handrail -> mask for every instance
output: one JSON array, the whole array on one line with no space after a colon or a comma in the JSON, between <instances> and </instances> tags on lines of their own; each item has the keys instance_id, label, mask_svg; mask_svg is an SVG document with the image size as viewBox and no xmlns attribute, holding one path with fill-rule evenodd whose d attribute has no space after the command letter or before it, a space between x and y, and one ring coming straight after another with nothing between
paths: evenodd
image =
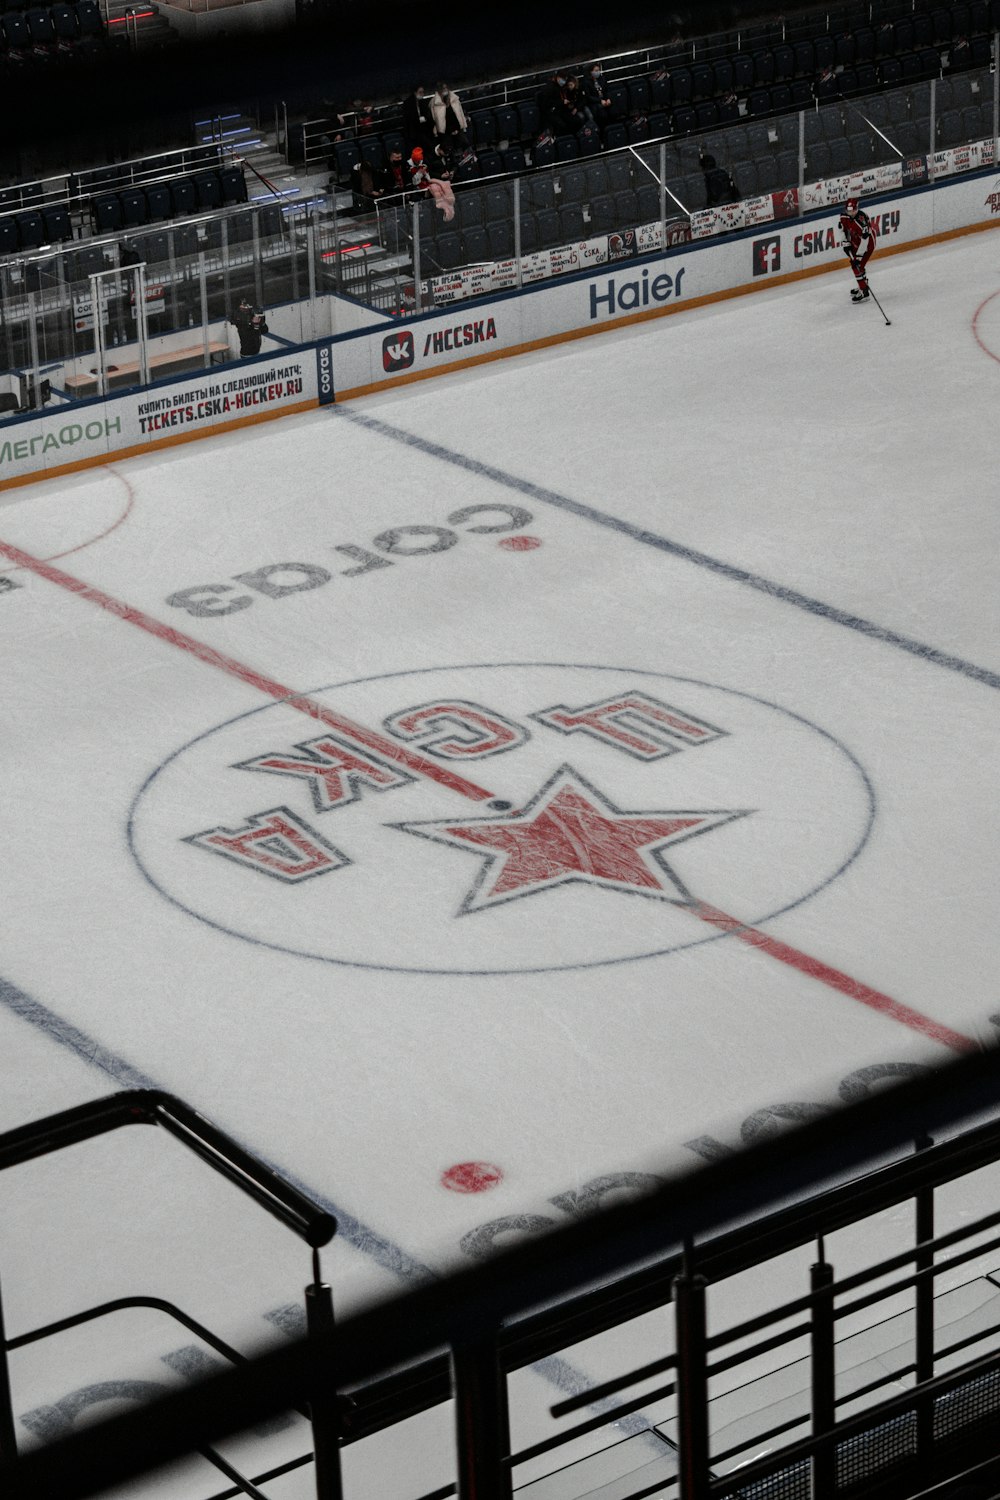
<instances>
[{"instance_id":1,"label":"handrail","mask_svg":"<svg viewBox=\"0 0 1000 1500\"><path fill-rule=\"evenodd\" d=\"M381 1375L416 1363L415 1375L427 1381L443 1350L496 1336L501 1368L508 1368L524 1309L564 1301L549 1310L554 1329L577 1325L565 1315L581 1291L612 1283L623 1267L654 1260L661 1306L667 1294L664 1250L681 1241L696 1272L718 1260L718 1245L727 1242L723 1261L734 1267L740 1234L752 1262L754 1247L775 1251L775 1223L781 1224L784 1247L812 1239L822 1203L840 1225L969 1171L1000 1154L1000 1122L979 1125L966 1136L928 1147L926 1138L1000 1108L1000 1053L995 1050L968 1057L785 1134L778 1147L766 1142L673 1178L640 1200L610 1208L507 1250L484 1263L346 1317L335 1332L267 1353L239 1372L228 1372L24 1458L5 1473L5 1500L32 1500L41 1492L71 1499L87 1493L84 1466L106 1487L297 1404L333 1373L339 1390L350 1388L354 1402L362 1400L366 1381L376 1393L401 1377ZM995 1352L945 1375L937 1376L813 1437L710 1484L713 1492L724 1491L814 1452L997 1368ZM832 1179L842 1185L741 1231L727 1228ZM886 1156L912 1147L919 1140L924 1149L886 1168ZM597 1322L604 1318L601 1305L590 1303Z\"/></svg>"},{"instance_id":2,"label":"handrail","mask_svg":"<svg viewBox=\"0 0 1000 1500\"><path fill-rule=\"evenodd\" d=\"M140 1089L124 1091L65 1110L0 1135L0 1171L123 1127L136 1124L159 1125L315 1249L328 1244L337 1230L336 1220L249 1151L176 1096L158 1090Z\"/></svg>"}]
</instances>

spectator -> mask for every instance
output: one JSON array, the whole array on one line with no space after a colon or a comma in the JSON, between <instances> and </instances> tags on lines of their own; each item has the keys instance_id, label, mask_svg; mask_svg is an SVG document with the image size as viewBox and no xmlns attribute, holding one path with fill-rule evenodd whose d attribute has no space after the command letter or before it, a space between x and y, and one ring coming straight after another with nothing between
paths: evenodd
<instances>
[{"instance_id":1,"label":"spectator","mask_svg":"<svg viewBox=\"0 0 1000 1500\"><path fill-rule=\"evenodd\" d=\"M582 91L585 102L595 123L601 131L611 120L613 113L613 104L606 92L601 63L594 63L587 70L583 78Z\"/></svg>"},{"instance_id":2,"label":"spectator","mask_svg":"<svg viewBox=\"0 0 1000 1500\"><path fill-rule=\"evenodd\" d=\"M431 102L426 98L423 85L417 85L403 102L402 112L406 152L411 152L416 145L426 152L432 148L434 137L434 122L431 110Z\"/></svg>"},{"instance_id":3,"label":"spectator","mask_svg":"<svg viewBox=\"0 0 1000 1500\"><path fill-rule=\"evenodd\" d=\"M538 103L542 129L548 129L554 135L571 133L572 128L567 119L563 98L568 76L564 70L558 70L539 95Z\"/></svg>"},{"instance_id":4,"label":"spectator","mask_svg":"<svg viewBox=\"0 0 1000 1500\"><path fill-rule=\"evenodd\" d=\"M588 126L594 127L597 122L586 101L578 79L574 76L569 76L562 94L563 107L573 133L578 134Z\"/></svg>"},{"instance_id":5,"label":"spectator","mask_svg":"<svg viewBox=\"0 0 1000 1500\"><path fill-rule=\"evenodd\" d=\"M431 108L436 134L449 158L460 155L470 149L467 120L458 95L449 89L446 83L440 82L431 102Z\"/></svg>"},{"instance_id":6,"label":"spectator","mask_svg":"<svg viewBox=\"0 0 1000 1500\"><path fill-rule=\"evenodd\" d=\"M408 164L413 189L428 194L443 214L445 221L451 221L455 214L455 200L448 173L444 170L441 176L433 176L425 160L422 148L416 147L411 154Z\"/></svg>"},{"instance_id":7,"label":"spectator","mask_svg":"<svg viewBox=\"0 0 1000 1500\"><path fill-rule=\"evenodd\" d=\"M384 196L386 190L385 173L377 170L370 160L363 159L351 169L350 177L353 199L352 207L357 211L370 213L374 208L377 201Z\"/></svg>"},{"instance_id":8,"label":"spectator","mask_svg":"<svg viewBox=\"0 0 1000 1500\"><path fill-rule=\"evenodd\" d=\"M839 82L832 66L825 66L813 82L813 91L814 97L818 102L838 98L840 94L840 87Z\"/></svg>"},{"instance_id":9,"label":"spectator","mask_svg":"<svg viewBox=\"0 0 1000 1500\"><path fill-rule=\"evenodd\" d=\"M386 169L386 193L391 194L397 194L406 191L410 184L407 174L402 151L396 148L389 152L388 161Z\"/></svg>"},{"instance_id":10,"label":"spectator","mask_svg":"<svg viewBox=\"0 0 1000 1500\"><path fill-rule=\"evenodd\" d=\"M270 332L262 309L253 305L248 297L243 295L236 310L230 317L229 321L236 327L240 341L240 357L254 356L260 353L262 336Z\"/></svg>"},{"instance_id":11,"label":"spectator","mask_svg":"<svg viewBox=\"0 0 1000 1500\"><path fill-rule=\"evenodd\" d=\"M740 201L739 191L732 177L722 168L718 166L715 157L709 154L704 154L699 158L705 179L706 204L709 208Z\"/></svg>"}]
</instances>

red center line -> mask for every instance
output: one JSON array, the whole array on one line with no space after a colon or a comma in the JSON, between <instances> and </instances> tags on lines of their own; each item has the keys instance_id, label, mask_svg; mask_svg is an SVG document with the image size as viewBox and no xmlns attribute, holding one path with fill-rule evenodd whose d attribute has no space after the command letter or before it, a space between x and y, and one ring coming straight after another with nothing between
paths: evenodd
<instances>
[{"instance_id":1,"label":"red center line","mask_svg":"<svg viewBox=\"0 0 1000 1500\"><path fill-rule=\"evenodd\" d=\"M383 757L477 802L491 800L496 794L409 750L265 676L230 657L51 565L1 541L0 555L156 637L180 649L319 722ZM956 1051L976 1050L978 1043L882 993L703 902L694 901L690 908L699 918L814 979Z\"/></svg>"},{"instance_id":2,"label":"red center line","mask_svg":"<svg viewBox=\"0 0 1000 1500\"><path fill-rule=\"evenodd\" d=\"M295 693L282 684L261 674L230 657L55 567L51 563L34 557L9 544L0 542L0 555L154 636L182 650L317 721L384 758L477 802L490 800L496 795L450 770L327 708L307 696Z\"/></svg>"},{"instance_id":3,"label":"red center line","mask_svg":"<svg viewBox=\"0 0 1000 1500\"><path fill-rule=\"evenodd\" d=\"M902 1024L960 1053L979 1049L978 1042L934 1020L822 962L703 902L696 901L690 909L702 920L729 933L751 946Z\"/></svg>"}]
</instances>

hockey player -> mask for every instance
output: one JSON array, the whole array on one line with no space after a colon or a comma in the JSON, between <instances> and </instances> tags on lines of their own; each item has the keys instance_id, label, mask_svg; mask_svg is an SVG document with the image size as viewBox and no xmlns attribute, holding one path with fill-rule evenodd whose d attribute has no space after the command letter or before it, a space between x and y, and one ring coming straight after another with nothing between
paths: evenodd
<instances>
[{"instance_id":1,"label":"hockey player","mask_svg":"<svg viewBox=\"0 0 1000 1500\"><path fill-rule=\"evenodd\" d=\"M858 284L850 290L853 302L861 302L869 298L870 292L865 269L875 247L875 230L868 216L861 208L857 198L848 198L840 218L840 225L843 236L842 246L849 259Z\"/></svg>"}]
</instances>

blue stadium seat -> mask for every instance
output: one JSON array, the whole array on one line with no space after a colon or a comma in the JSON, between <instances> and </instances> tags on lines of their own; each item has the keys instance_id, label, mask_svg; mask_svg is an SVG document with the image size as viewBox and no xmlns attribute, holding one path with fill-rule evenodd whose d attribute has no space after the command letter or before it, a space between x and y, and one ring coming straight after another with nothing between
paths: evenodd
<instances>
[{"instance_id":1,"label":"blue stadium seat","mask_svg":"<svg viewBox=\"0 0 1000 1500\"><path fill-rule=\"evenodd\" d=\"M17 227L13 215L3 213L0 217L0 254L6 255L16 253L18 245Z\"/></svg>"},{"instance_id":2,"label":"blue stadium seat","mask_svg":"<svg viewBox=\"0 0 1000 1500\"><path fill-rule=\"evenodd\" d=\"M153 221L171 217L173 212L173 205L169 185L160 183L151 185L145 188L145 193L147 205L147 219Z\"/></svg>"},{"instance_id":3,"label":"blue stadium seat","mask_svg":"<svg viewBox=\"0 0 1000 1500\"><path fill-rule=\"evenodd\" d=\"M436 259L443 270L450 270L459 266L462 261L462 242L459 233L446 231L439 235L436 241Z\"/></svg>"},{"instance_id":4,"label":"blue stadium seat","mask_svg":"<svg viewBox=\"0 0 1000 1500\"><path fill-rule=\"evenodd\" d=\"M774 46L772 53L774 64L774 79L775 83L789 82L796 72L796 60L794 48L785 42Z\"/></svg>"},{"instance_id":5,"label":"blue stadium seat","mask_svg":"<svg viewBox=\"0 0 1000 1500\"><path fill-rule=\"evenodd\" d=\"M505 184L495 184L486 188L485 197L485 219L487 224L498 222L512 222L513 216L513 202L511 186Z\"/></svg>"},{"instance_id":6,"label":"blue stadium seat","mask_svg":"<svg viewBox=\"0 0 1000 1500\"><path fill-rule=\"evenodd\" d=\"M15 51L28 50L31 45L31 37L29 29L23 16L17 13L7 13L0 22L0 30L8 48Z\"/></svg>"},{"instance_id":7,"label":"blue stadium seat","mask_svg":"<svg viewBox=\"0 0 1000 1500\"><path fill-rule=\"evenodd\" d=\"M771 98L769 89L756 89L750 95L747 102L747 114L753 117L767 116L771 111Z\"/></svg>"},{"instance_id":8,"label":"blue stadium seat","mask_svg":"<svg viewBox=\"0 0 1000 1500\"><path fill-rule=\"evenodd\" d=\"M539 246L538 228L535 216L530 213L522 213L519 222L521 255L533 254Z\"/></svg>"},{"instance_id":9,"label":"blue stadium seat","mask_svg":"<svg viewBox=\"0 0 1000 1500\"><path fill-rule=\"evenodd\" d=\"M819 140L809 145L806 152L806 174L807 180L820 180L832 175L830 146L826 141Z\"/></svg>"},{"instance_id":10,"label":"blue stadium seat","mask_svg":"<svg viewBox=\"0 0 1000 1500\"><path fill-rule=\"evenodd\" d=\"M118 197L121 208L123 227L137 227L147 222L148 216L148 205L145 192L140 188L128 188L119 193Z\"/></svg>"},{"instance_id":11,"label":"blue stadium seat","mask_svg":"<svg viewBox=\"0 0 1000 1500\"><path fill-rule=\"evenodd\" d=\"M944 46L951 42L953 34L952 20L950 11L942 7L932 11L933 42L934 46Z\"/></svg>"},{"instance_id":12,"label":"blue stadium seat","mask_svg":"<svg viewBox=\"0 0 1000 1500\"><path fill-rule=\"evenodd\" d=\"M791 88L786 84L776 84L771 90L771 110L775 113L786 111L792 107Z\"/></svg>"},{"instance_id":13,"label":"blue stadium seat","mask_svg":"<svg viewBox=\"0 0 1000 1500\"><path fill-rule=\"evenodd\" d=\"M634 190L630 188L615 193L615 209L620 227L633 227L638 220L638 203L637 196Z\"/></svg>"},{"instance_id":14,"label":"blue stadium seat","mask_svg":"<svg viewBox=\"0 0 1000 1500\"><path fill-rule=\"evenodd\" d=\"M712 65L713 83L712 95L727 93L734 89L734 69L732 60L727 57L715 60Z\"/></svg>"},{"instance_id":15,"label":"blue stadium seat","mask_svg":"<svg viewBox=\"0 0 1000 1500\"><path fill-rule=\"evenodd\" d=\"M817 37L813 42L814 58L814 67L817 73L828 67L834 67L836 60L836 50L834 38L828 34Z\"/></svg>"},{"instance_id":16,"label":"blue stadium seat","mask_svg":"<svg viewBox=\"0 0 1000 1500\"><path fill-rule=\"evenodd\" d=\"M93 37L100 37L103 33L103 25L99 8L95 0L78 0L75 7L80 34L82 38Z\"/></svg>"},{"instance_id":17,"label":"blue stadium seat","mask_svg":"<svg viewBox=\"0 0 1000 1500\"><path fill-rule=\"evenodd\" d=\"M521 146L510 146L501 153L502 168L505 173L520 175L526 170L526 162L524 150Z\"/></svg>"},{"instance_id":18,"label":"blue stadium seat","mask_svg":"<svg viewBox=\"0 0 1000 1500\"><path fill-rule=\"evenodd\" d=\"M673 130L676 135L687 135L693 133L697 128L697 114L695 108L691 106L684 106L673 110Z\"/></svg>"},{"instance_id":19,"label":"blue stadium seat","mask_svg":"<svg viewBox=\"0 0 1000 1500\"><path fill-rule=\"evenodd\" d=\"M486 229L490 258L494 260L510 259L514 254L514 239L513 224L509 222L495 222L487 225Z\"/></svg>"},{"instance_id":20,"label":"blue stadium seat","mask_svg":"<svg viewBox=\"0 0 1000 1500\"><path fill-rule=\"evenodd\" d=\"M19 249L24 250L29 250L37 248L46 243L46 233L44 220L40 210L28 210L15 215Z\"/></svg>"},{"instance_id":21,"label":"blue stadium seat","mask_svg":"<svg viewBox=\"0 0 1000 1500\"><path fill-rule=\"evenodd\" d=\"M468 262L486 262L489 258L489 245L485 230L481 227L470 227L462 236L464 251L464 259Z\"/></svg>"},{"instance_id":22,"label":"blue stadium seat","mask_svg":"<svg viewBox=\"0 0 1000 1500\"><path fill-rule=\"evenodd\" d=\"M222 207L222 190L218 172L203 172L198 174L192 180L200 210L208 210Z\"/></svg>"},{"instance_id":23,"label":"blue stadium seat","mask_svg":"<svg viewBox=\"0 0 1000 1500\"><path fill-rule=\"evenodd\" d=\"M50 243L65 242L73 239L73 228L67 204L52 204L42 210L42 214L45 227L45 242Z\"/></svg>"},{"instance_id":24,"label":"blue stadium seat","mask_svg":"<svg viewBox=\"0 0 1000 1500\"><path fill-rule=\"evenodd\" d=\"M737 54L732 57L733 75L733 89L737 94L742 96L750 92L753 86L754 74L753 61L751 57L746 54Z\"/></svg>"},{"instance_id":25,"label":"blue stadium seat","mask_svg":"<svg viewBox=\"0 0 1000 1500\"><path fill-rule=\"evenodd\" d=\"M852 156L850 144L846 137L842 136L829 142L830 156L829 171L831 175L844 175L852 169Z\"/></svg>"},{"instance_id":26,"label":"blue stadium seat","mask_svg":"<svg viewBox=\"0 0 1000 1500\"><path fill-rule=\"evenodd\" d=\"M91 201L91 213L94 232L98 234L113 232L121 229L123 222L121 204L116 194L102 194Z\"/></svg>"},{"instance_id":27,"label":"blue stadium seat","mask_svg":"<svg viewBox=\"0 0 1000 1500\"><path fill-rule=\"evenodd\" d=\"M339 182L345 182L350 176L351 170L361 159L359 149L356 141L339 141L334 143L334 162L337 180Z\"/></svg>"},{"instance_id":28,"label":"blue stadium seat","mask_svg":"<svg viewBox=\"0 0 1000 1500\"><path fill-rule=\"evenodd\" d=\"M615 194L628 188L631 184L631 163L629 158L624 156L617 156L607 160L607 174L608 190Z\"/></svg>"},{"instance_id":29,"label":"blue stadium seat","mask_svg":"<svg viewBox=\"0 0 1000 1500\"><path fill-rule=\"evenodd\" d=\"M247 189L243 169L239 167L229 167L221 170L219 174L220 185L224 204L229 205L247 201Z\"/></svg>"},{"instance_id":30,"label":"blue stadium seat","mask_svg":"<svg viewBox=\"0 0 1000 1500\"><path fill-rule=\"evenodd\" d=\"M604 139L605 148L608 152L625 148L628 143L627 129L623 123L613 123L606 127Z\"/></svg>"},{"instance_id":31,"label":"blue stadium seat","mask_svg":"<svg viewBox=\"0 0 1000 1500\"><path fill-rule=\"evenodd\" d=\"M557 137L555 141L555 161L561 161L576 160L579 155L579 145L575 135L563 135Z\"/></svg>"},{"instance_id":32,"label":"blue stadium seat","mask_svg":"<svg viewBox=\"0 0 1000 1500\"><path fill-rule=\"evenodd\" d=\"M540 117L537 103L533 101L523 101L516 106L519 123L519 136L522 141L530 140L536 136L540 128Z\"/></svg>"},{"instance_id":33,"label":"blue stadium seat","mask_svg":"<svg viewBox=\"0 0 1000 1500\"><path fill-rule=\"evenodd\" d=\"M586 236L586 227L583 216L582 206L578 204L571 204L559 210L561 242L568 244L583 240Z\"/></svg>"},{"instance_id":34,"label":"blue stadium seat","mask_svg":"<svg viewBox=\"0 0 1000 1500\"><path fill-rule=\"evenodd\" d=\"M458 228L462 231L476 227L481 227L484 221L484 197L482 191L466 189L456 194L456 217Z\"/></svg>"},{"instance_id":35,"label":"blue stadium seat","mask_svg":"<svg viewBox=\"0 0 1000 1500\"><path fill-rule=\"evenodd\" d=\"M555 146L554 141L548 140L546 141L536 141L532 149L532 166L537 167L550 166L555 160Z\"/></svg>"},{"instance_id":36,"label":"blue stadium seat","mask_svg":"<svg viewBox=\"0 0 1000 1500\"><path fill-rule=\"evenodd\" d=\"M32 42L36 46L49 46L55 43L56 35L52 19L48 10L39 5L28 10L25 15Z\"/></svg>"},{"instance_id":37,"label":"blue stadium seat","mask_svg":"<svg viewBox=\"0 0 1000 1500\"><path fill-rule=\"evenodd\" d=\"M520 138L520 123L518 113L515 107L511 105L498 106L494 111L496 126L496 137L498 141L517 142Z\"/></svg>"},{"instance_id":38,"label":"blue stadium seat","mask_svg":"<svg viewBox=\"0 0 1000 1500\"><path fill-rule=\"evenodd\" d=\"M476 110L471 112L469 119L473 145L477 148L495 145L498 138L496 118L492 110Z\"/></svg>"},{"instance_id":39,"label":"blue stadium seat","mask_svg":"<svg viewBox=\"0 0 1000 1500\"><path fill-rule=\"evenodd\" d=\"M587 195L586 186L586 174L583 168L577 167L565 170L559 174L558 180L560 191L559 197L560 207L573 202L582 202Z\"/></svg>"},{"instance_id":40,"label":"blue stadium seat","mask_svg":"<svg viewBox=\"0 0 1000 1500\"><path fill-rule=\"evenodd\" d=\"M622 83L612 83L606 85L606 96L609 100L611 105L611 121L618 122L624 120L628 112L628 92L626 86ZM675 83L675 98L676 96L676 81Z\"/></svg>"},{"instance_id":41,"label":"blue stadium seat","mask_svg":"<svg viewBox=\"0 0 1000 1500\"><path fill-rule=\"evenodd\" d=\"M50 14L57 40L65 42L75 41L79 35L79 24L75 10L68 3L57 3L51 7Z\"/></svg>"},{"instance_id":42,"label":"blue stadium seat","mask_svg":"<svg viewBox=\"0 0 1000 1500\"><path fill-rule=\"evenodd\" d=\"M660 191L656 184L649 182L638 187L636 191L637 211L637 222L642 224L654 222L660 218Z\"/></svg>"},{"instance_id":43,"label":"blue stadium seat","mask_svg":"<svg viewBox=\"0 0 1000 1500\"><path fill-rule=\"evenodd\" d=\"M606 234L616 227L616 217L614 200L606 194L591 199L590 206L590 230L592 234Z\"/></svg>"},{"instance_id":44,"label":"blue stadium seat","mask_svg":"<svg viewBox=\"0 0 1000 1500\"><path fill-rule=\"evenodd\" d=\"M539 249L550 248L561 243L561 226L558 212L554 209L546 209L539 212L536 216Z\"/></svg>"},{"instance_id":45,"label":"blue stadium seat","mask_svg":"<svg viewBox=\"0 0 1000 1500\"><path fill-rule=\"evenodd\" d=\"M651 76L650 83L651 107L655 109L668 109L672 101L672 93L670 75L665 71Z\"/></svg>"},{"instance_id":46,"label":"blue stadium seat","mask_svg":"<svg viewBox=\"0 0 1000 1500\"><path fill-rule=\"evenodd\" d=\"M536 211L553 209L555 205L554 181L551 174L541 174L528 179L527 188L529 202Z\"/></svg>"},{"instance_id":47,"label":"blue stadium seat","mask_svg":"<svg viewBox=\"0 0 1000 1500\"><path fill-rule=\"evenodd\" d=\"M775 70L773 54L765 48L756 52L753 56L754 82L757 89L769 88L775 80Z\"/></svg>"},{"instance_id":48,"label":"blue stadium seat","mask_svg":"<svg viewBox=\"0 0 1000 1500\"><path fill-rule=\"evenodd\" d=\"M189 178L180 178L170 183L170 192L175 216L187 216L195 213L197 209L197 196L193 180Z\"/></svg>"},{"instance_id":49,"label":"blue stadium seat","mask_svg":"<svg viewBox=\"0 0 1000 1500\"><path fill-rule=\"evenodd\" d=\"M629 111L633 113L637 112L648 115L651 108L651 92L649 80L642 76L628 81L626 85Z\"/></svg>"}]
</instances>

